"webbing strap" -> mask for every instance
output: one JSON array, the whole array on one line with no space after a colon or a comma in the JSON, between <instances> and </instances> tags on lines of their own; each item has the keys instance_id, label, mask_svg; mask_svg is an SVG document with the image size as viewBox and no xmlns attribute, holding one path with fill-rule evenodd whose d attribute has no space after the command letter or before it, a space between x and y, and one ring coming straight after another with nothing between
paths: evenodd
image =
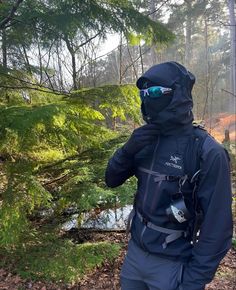
<instances>
[{"instance_id":1,"label":"webbing strap","mask_svg":"<svg viewBox=\"0 0 236 290\"><path fill-rule=\"evenodd\" d=\"M132 220L135 214L135 209L133 208L130 213L128 217L126 229L126 234L128 237L128 235L130 231Z\"/></svg>"},{"instance_id":2,"label":"webbing strap","mask_svg":"<svg viewBox=\"0 0 236 290\"><path fill-rule=\"evenodd\" d=\"M138 167L139 170L144 172L155 176L154 180L155 182L164 181L173 181L178 180L183 178L183 176L177 176L167 175L161 174L155 171L150 170L143 167Z\"/></svg>"},{"instance_id":3,"label":"webbing strap","mask_svg":"<svg viewBox=\"0 0 236 290\"><path fill-rule=\"evenodd\" d=\"M182 230L175 230L161 227L154 224L152 222L146 221L144 217L138 212L137 211L137 215L141 222L145 224L147 227L159 232L164 233L169 235L165 238L165 242L162 245L164 249L167 247L167 243L168 244L183 236L186 236L187 234L187 232Z\"/></svg>"}]
</instances>

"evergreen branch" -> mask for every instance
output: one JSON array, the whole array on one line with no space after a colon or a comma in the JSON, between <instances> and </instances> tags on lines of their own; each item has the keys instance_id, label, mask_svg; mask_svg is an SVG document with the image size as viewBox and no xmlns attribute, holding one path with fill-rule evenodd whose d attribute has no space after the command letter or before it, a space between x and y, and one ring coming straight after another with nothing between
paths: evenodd
<instances>
[{"instance_id":1,"label":"evergreen branch","mask_svg":"<svg viewBox=\"0 0 236 290\"><path fill-rule=\"evenodd\" d=\"M61 164L65 162L66 161L72 160L77 158L81 155L78 153L73 155L72 155L55 162L40 168L34 171L34 174L38 174L39 173L44 172L44 171L56 166ZM88 152L91 150L87 150L83 152L81 153Z\"/></svg>"},{"instance_id":2,"label":"evergreen branch","mask_svg":"<svg viewBox=\"0 0 236 290\"><path fill-rule=\"evenodd\" d=\"M33 173L36 174L41 173L47 170L63 163L66 161L72 160L78 158L82 159L83 155L87 156L85 155L89 153L94 153L94 149L97 149L92 147L93 148L90 148L81 152L81 153L74 154L62 159L50 164L46 165L35 170L34 171ZM117 143L118 141L119 140L124 137L124 138L128 138L127 137L126 135L122 135L117 137L116 137L108 141L108 143L106 140L106 143L111 144Z\"/></svg>"},{"instance_id":3,"label":"evergreen branch","mask_svg":"<svg viewBox=\"0 0 236 290\"><path fill-rule=\"evenodd\" d=\"M23 0L17 0L15 4L13 6L8 16L0 22L0 29L4 29L6 24L11 20L19 6Z\"/></svg>"}]
</instances>

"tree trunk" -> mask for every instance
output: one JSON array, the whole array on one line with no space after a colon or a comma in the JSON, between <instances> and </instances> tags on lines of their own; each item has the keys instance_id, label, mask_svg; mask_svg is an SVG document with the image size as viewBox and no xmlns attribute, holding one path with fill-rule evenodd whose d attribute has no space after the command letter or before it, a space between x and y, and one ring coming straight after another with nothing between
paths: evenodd
<instances>
[{"instance_id":1,"label":"tree trunk","mask_svg":"<svg viewBox=\"0 0 236 290\"><path fill-rule=\"evenodd\" d=\"M119 84L122 84L122 33L120 38L119 53Z\"/></svg>"},{"instance_id":2,"label":"tree trunk","mask_svg":"<svg viewBox=\"0 0 236 290\"><path fill-rule=\"evenodd\" d=\"M68 50L71 55L72 72L73 88L75 90L79 89L78 88L77 84L77 80L76 63L75 52L68 38L65 35L64 39L66 43L67 47Z\"/></svg>"},{"instance_id":3,"label":"tree trunk","mask_svg":"<svg viewBox=\"0 0 236 290\"><path fill-rule=\"evenodd\" d=\"M22 46L23 50L26 66L27 70L30 75L32 75L32 73L29 60L26 49L23 43Z\"/></svg>"},{"instance_id":4,"label":"tree trunk","mask_svg":"<svg viewBox=\"0 0 236 290\"><path fill-rule=\"evenodd\" d=\"M157 64L158 60L158 58L156 50L156 45L153 44L151 47L150 51L151 61L151 65L153 65ZM150 2L149 9L151 12L156 10L156 5L154 5L158 2L153 0ZM154 13L150 15L150 18L154 21L156 21L157 20L155 16L155 13Z\"/></svg>"},{"instance_id":5,"label":"tree trunk","mask_svg":"<svg viewBox=\"0 0 236 290\"><path fill-rule=\"evenodd\" d=\"M38 39L38 50L39 54L38 52L39 63L40 75L40 79L39 83L42 84L43 78L43 69L42 58L41 51L40 42Z\"/></svg>"},{"instance_id":6,"label":"tree trunk","mask_svg":"<svg viewBox=\"0 0 236 290\"><path fill-rule=\"evenodd\" d=\"M235 9L235 0L228 0L229 13L230 21L230 31L231 45L231 49L230 68L230 77L231 91L234 96L236 96L236 21L234 9ZM229 105L232 106L233 104L233 103Z\"/></svg>"},{"instance_id":7,"label":"tree trunk","mask_svg":"<svg viewBox=\"0 0 236 290\"><path fill-rule=\"evenodd\" d=\"M192 18L191 13L192 6L191 1L187 1L185 0L185 1L187 5L187 11L191 12L190 13L187 13L186 26L185 46L185 65L188 67L191 61L191 49L192 51L191 45L192 27Z\"/></svg>"},{"instance_id":8,"label":"tree trunk","mask_svg":"<svg viewBox=\"0 0 236 290\"><path fill-rule=\"evenodd\" d=\"M208 46L209 48L208 41L208 25L206 17L204 20L205 27L204 25L204 30L205 52L205 90L206 94L205 98L205 102L204 106L202 119L204 120L206 116L207 113L208 115L208 109L209 91L209 63Z\"/></svg>"},{"instance_id":9,"label":"tree trunk","mask_svg":"<svg viewBox=\"0 0 236 290\"><path fill-rule=\"evenodd\" d=\"M77 77L76 68L76 64L75 53L73 53L71 52L72 67L72 71L73 85L73 89L76 90L78 89L77 84Z\"/></svg>"},{"instance_id":10,"label":"tree trunk","mask_svg":"<svg viewBox=\"0 0 236 290\"><path fill-rule=\"evenodd\" d=\"M144 66L143 62L142 51L141 44L139 44L139 52L140 56L141 68L141 74L145 73L144 72Z\"/></svg>"},{"instance_id":11,"label":"tree trunk","mask_svg":"<svg viewBox=\"0 0 236 290\"><path fill-rule=\"evenodd\" d=\"M57 61L59 73L58 82L59 80L59 86L60 90L64 90L64 84L63 80L62 67L60 55L59 48L59 42L56 43L57 60Z\"/></svg>"},{"instance_id":12,"label":"tree trunk","mask_svg":"<svg viewBox=\"0 0 236 290\"><path fill-rule=\"evenodd\" d=\"M133 69L133 71L135 76L135 80L139 79L138 78L138 75L136 70L133 58L131 53L130 50L128 43L127 41L127 48L128 52L131 62ZM132 82L133 80L133 75L132 77Z\"/></svg>"},{"instance_id":13,"label":"tree trunk","mask_svg":"<svg viewBox=\"0 0 236 290\"><path fill-rule=\"evenodd\" d=\"M2 55L3 61L2 63L4 68L6 69L7 67L7 52L6 37L6 29L4 29L6 28L2 29Z\"/></svg>"}]
</instances>

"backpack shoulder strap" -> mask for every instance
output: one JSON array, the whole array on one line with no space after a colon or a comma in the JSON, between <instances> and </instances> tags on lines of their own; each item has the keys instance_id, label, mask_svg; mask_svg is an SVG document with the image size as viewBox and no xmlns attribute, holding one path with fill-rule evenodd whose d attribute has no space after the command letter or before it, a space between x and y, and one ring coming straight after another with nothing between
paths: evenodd
<instances>
[{"instance_id":1,"label":"backpack shoulder strap","mask_svg":"<svg viewBox=\"0 0 236 290\"><path fill-rule=\"evenodd\" d=\"M201 225L203 217L203 214L201 209L197 198L196 193L198 182L198 174L201 169L201 161L202 151L203 145L206 139L209 135L207 131L201 126L197 125L193 125L193 131L191 135L186 149L185 158L185 169L193 186L192 199L194 204L195 218L193 222L191 232L193 244L197 243L197 235Z\"/></svg>"},{"instance_id":2,"label":"backpack shoulder strap","mask_svg":"<svg viewBox=\"0 0 236 290\"><path fill-rule=\"evenodd\" d=\"M193 130L188 142L187 147L185 153L185 157L184 163L185 167L185 171L191 179L195 173L199 170L200 170L200 165L202 153L202 148L204 143L206 139L209 134L202 126L193 124Z\"/></svg>"}]
</instances>

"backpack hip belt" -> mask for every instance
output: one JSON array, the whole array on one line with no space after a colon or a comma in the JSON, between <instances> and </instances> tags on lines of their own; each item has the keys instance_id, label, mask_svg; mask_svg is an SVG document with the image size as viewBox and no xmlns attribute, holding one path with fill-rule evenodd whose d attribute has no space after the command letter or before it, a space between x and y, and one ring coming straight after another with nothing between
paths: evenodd
<instances>
[{"instance_id":1,"label":"backpack hip belt","mask_svg":"<svg viewBox=\"0 0 236 290\"><path fill-rule=\"evenodd\" d=\"M165 242L162 245L163 249L165 249L169 243L170 243L176 240L181 237L187 237L188 232L183 230L176 230L165 228L158 226L144 218L137 210L136 212L137 216L141 222L151 229L169 235L165 238Z\"/></svg>"}]
</instances>

